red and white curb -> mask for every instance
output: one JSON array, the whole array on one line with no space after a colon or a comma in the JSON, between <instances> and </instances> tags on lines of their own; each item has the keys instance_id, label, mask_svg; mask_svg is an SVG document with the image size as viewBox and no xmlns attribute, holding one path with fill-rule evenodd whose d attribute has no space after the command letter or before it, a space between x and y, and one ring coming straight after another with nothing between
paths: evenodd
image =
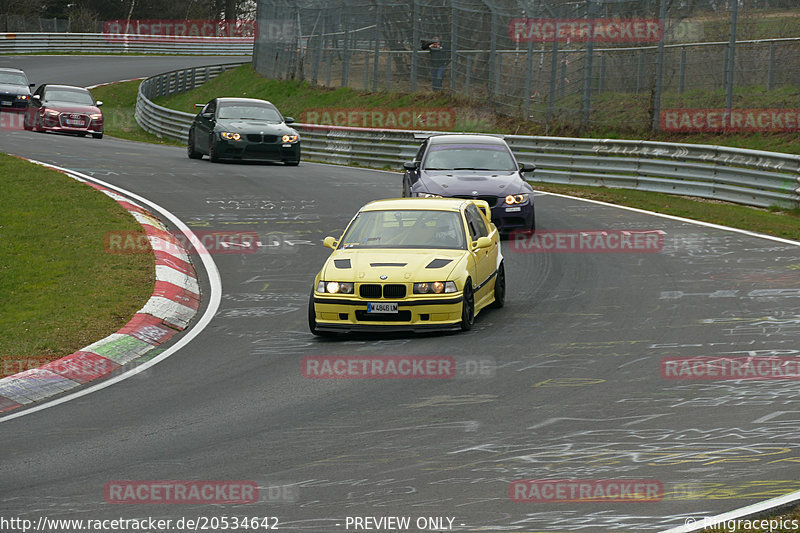
<instances>
[{"instance_id":1,"label":"red and white curb","mask_svg":"<svg viewBox=\"0 0 800 533\"><path fill-rule=\"evenodd\" d=\"M198 311L200 299L200 290L194 267L190 261L188 253L179 240L174 238L165 225L151 213L137 203L105 187L90 182L70 173L66 174L106 194L128 210L144 229L155 255L155 289L149 300L121 330L76 352L38 368L28 370L0 379L0 413L8 411L59 394L106 375L140 357L185 329Z\"/></svg>"}]
</instances>

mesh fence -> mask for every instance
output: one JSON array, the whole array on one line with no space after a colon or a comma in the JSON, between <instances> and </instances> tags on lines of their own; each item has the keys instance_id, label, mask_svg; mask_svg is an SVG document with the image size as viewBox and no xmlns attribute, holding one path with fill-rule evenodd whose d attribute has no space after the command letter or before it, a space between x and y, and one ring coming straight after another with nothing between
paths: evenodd
<instances>
[{"instance_id":1,"label":"mesh fence","mask_svg":"<svg viewBox=\"0 0 800 533\"><path fill-rule=\"evenodd\" d=\"M614 100L641 112L629 114L634 127L658 126L658 114L664 106L717 108L726 94L751 88L769 90L800 83L800 13L784 7L779 0L724 1L720 0L422 0L387 2L379 0L258 0L258 33L253 61L259 74L278 79L302 79L323 86L399 92L446 91L475 100L494 112L527 118L545 125L568 124L578 127L602 124ZM732 28L736 31L736 45L730 46Z\"/></svg>"}]
</instances>

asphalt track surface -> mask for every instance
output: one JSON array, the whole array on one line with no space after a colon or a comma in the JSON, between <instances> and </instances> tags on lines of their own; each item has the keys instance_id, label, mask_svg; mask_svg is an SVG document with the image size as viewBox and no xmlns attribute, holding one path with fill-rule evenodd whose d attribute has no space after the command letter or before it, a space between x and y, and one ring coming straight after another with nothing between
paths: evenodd
<instances>
[{"instance_id":1,"label":"asphalt track surface","mask_svg":"<svg viewBox=\"0 0 800 533\"><path fill-rule=\"evenodd\" d=\"M214 255L222 277L222 305L208 327L185 348L137 376L78 399L0 424L0 517L99 518L276 516L283 530L344 531L347 516L453 517L455 529L467 531L632 531L661 530L799 489L798 386L796 381L672 381L661 378L659 363L665 357L776 355L798 358L800 247L641 213L549 195L536 196L538 229L643 229L664 231L664 248L660 253L607 254L533 254L504 249L508 292L505 309L481 312L472 331L462 334L318 339L307 332L306 305L312 279L329 252L320 243L325 235L338 235L354 212L367 201L400 194L400 174L301 162L299 167L190 161L181 148L136 143L109 138L100 140L24 132L1 132L0 150L80 171L153 200L196 229L258 231L265 246L257 253ZM442 380L311 380L301 376L301 357L309 355L426 355L491 358L495 372ZM104 502L104 485L111 480L254 480L262 487L292 484L293 493L251 505L123 505ZM538 503L509 501L508 488L513 479L652 479L663 483L664 497L656 503ZM160 57L126 63L115 58L113 75L95 74L97 58L50 58L50 62L75 61L60 82L89 84L169 70ZM21 59L22 67L50 68L41 56Z\"/></svg>"}]
</instances>

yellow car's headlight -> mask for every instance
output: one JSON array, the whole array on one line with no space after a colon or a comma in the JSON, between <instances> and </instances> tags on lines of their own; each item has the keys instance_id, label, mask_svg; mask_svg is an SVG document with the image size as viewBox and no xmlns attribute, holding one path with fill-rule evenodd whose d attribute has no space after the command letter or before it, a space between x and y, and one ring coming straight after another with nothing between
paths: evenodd
<instances>
[{"instance_id":1,"label":"yellow car's headlight","mask_svg":"<svg viewBox=\"0 0 800 533\"><path fill-rule=\"evenodd\" d=\"M282 138L282 142L285 143L293 143L297 141L298 139L298 135L283 135Z\"/></svg>"},{"instance_id":2,"label":"yellow car's headlight","mask_svg":"<svg viewBox=\"0 0 800 533\"><path fill-rule=\"evenodd\" d=\"M443 282L439 281L433 282L422 282L414 283L413 288L413 292L416 294L431 294L452 293L457 292L456 284L452 281Z\"/></svg>"},{"instance_id":3,"label":"yellow car's headlight","mask_svg":"<svg viewBox=\"0 0 800 533\"><path fill-rule=\"evenodd\" d=\"M317 287L317 292L333 294L352 294L354 289L354 283L350 282L320 281Z\"/></svg>"},{"instance_id":4,"label":"yellow car's headlight","mask_svg":"<svg viewBox=\"0 0 800 533\"><path fill-rule=\"evenodd\" d=\"M420 193L420 196L424 198L442 198L442 196L440 195L435 194L431 193Z\"/></svg>"},{"instance_id":5,"label":"yellow car's headlight","mask_svg":"<svg viewBox=\"0 0 800 533\"><path fill-rule=\"evenodd\" d=\"M517 204L521 204L527 202L530 194L524 193L526 194L509 195L505 197L505 203L509 205Z\"/></svg>"},{"instance_id":6,"label":"yellow car's headlight","mask_svg":"<svg viewBox=\"0 0 800 533\"><path fill-rule=\"evenodd\" d=\"M239 133L231 132L221 132L220 136L224 139L237 141L241 139L241 135Z\"/></svg>"}]
</instances>

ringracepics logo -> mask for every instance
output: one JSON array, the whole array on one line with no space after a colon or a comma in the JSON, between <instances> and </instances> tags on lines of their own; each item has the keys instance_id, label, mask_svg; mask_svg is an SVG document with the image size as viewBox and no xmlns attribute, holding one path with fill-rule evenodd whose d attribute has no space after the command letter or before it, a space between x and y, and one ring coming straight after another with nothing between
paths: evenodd
<instances>
[{"instance_id":1,"label":"ringracepics logo","mask_svg":"<svg viewBox=\"0 0 800 533\"><path fill-rule=\"evenodd\" d=\"M606 18L584 19L534 18L515 18L509 22L509 35L512 41L519 42L599 42L603 43L622 42L659 42L664 34L664 27L659 19L624 19Z\"/></svg>"},{"instance_id":2,"label":"ringracepics logo","mask_svg":"<svg viewBox=\"0 0 800 533\"><path fill-rule=\"evenodd\" d=\"M259 248L259 236L257 232L247 231L207 230L193 232L196 239L191 239L182 234L176 235L162 231L163 235L156 235L151 237L139 231L122 231L108 232L104 237L104 248L108 253L123 254L150 253L151 249L175 254L184 251L196 251L201 254L227 254L256 253ZM201 243L202 248L196 247L195 242Z\"/></svg>"},{"instance_id":3,"label":"ringracepics logo","mask_svg":"<svg viewBox=\"0 0 800 533\"><path fill-rule=\"evenodd\" d=\"M515 480L510 483L508 491L509 498L515 502L546 503L605 502L659 502L663 497L664 491L662 482L652 479L596 479L594 480Z\"/></svg>"},{"instance_id":4,"label":"ringracepics logo","mask_svg":"<svg viewBox=\"0 0 800 533\"><path fill-rule=\"evenodd\" d=\"M185 481L175 480L153 481L124 481L108 481L104 487L104 498L106 503L115 504L247 504L259 502L259 494L257 482L251 481Z\"/></svg>"},{"instance_id":5,"label":"ringracepics logo","mask_svg":"<svg viewBox=\"0 0 800 533\"><path fill-rule=\"evenodd\" d=\"M657 253L663 249L664 241L664 232L659 230L538 230L534 232L517 230L511 233L510 239L512 251L523 253Z\"/></svg>"},{"instance_id":6,"label":"ringracepics logo","mask_svg":"<svg viewBox=\"0 0 800 533\"><path fill-rule=\"evenodd\" d=\"M432 129L446 131L454 129L456 122L456 114L454 110L449 108L381 108L364 109L348 108L320 108L307 110L301 113L301 122L307 124L328 125L344 127L353 127L387 129Z\"/></svg>"},{"instance_id":7,"label":"ringracepics logo","mask_svg":"<svg viewBox=\"0 0 800 533\"><path fill-rule=\"evenodd\" d=\"M698 357L668 357L661 360L660 369L662 378L669 380L800 380L800 359L765 356L741 357L724 357L700 356Z\"/></svg>"},{"instance_id":8,"label":"ringracepics logo","mask_svg":"<svg viewBox=\"0 0 800 533\"><path fill-rule=\"evenodd\" d=\"M242 38L253 39L257 32L257 24L255 20L238 20L234 21L216 20L181 20L159 19L135 20L117 19L104 22L103 33L108 42L152 41L156 39L162 41L179 41L184 42L203 41L213 37L217 43L221 39L241 40Z\"/></svg>"},{"instance_id":9,"label":"ringracepics logo","mask_svg":"<svg viewBox=\"0 0 800 533\"><path fill-rule=\"evenodd\" d=\"M663 131L674 132L795 132L800 131L800 109L734 109L711 108L707 109L668 109L660 112L660 126Z\"/></svg>"}]
</instances>

